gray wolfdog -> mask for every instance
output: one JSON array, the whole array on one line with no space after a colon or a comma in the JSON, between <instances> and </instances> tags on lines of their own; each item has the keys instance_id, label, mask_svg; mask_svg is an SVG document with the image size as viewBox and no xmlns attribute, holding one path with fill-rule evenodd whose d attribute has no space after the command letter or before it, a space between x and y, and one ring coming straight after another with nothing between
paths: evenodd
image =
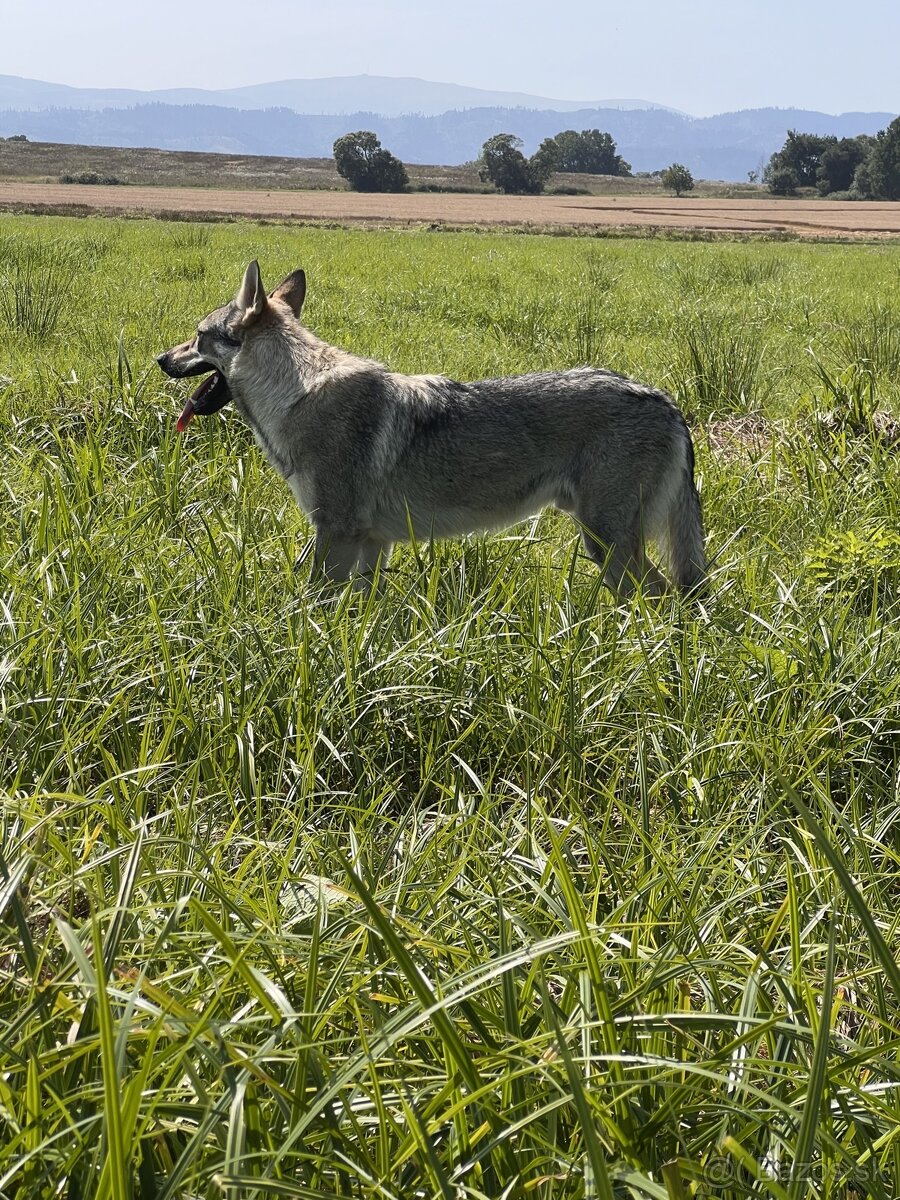
<instances>
[{"instance_id":1,"label":"gray wolfdog","mask_svg":"<svg viewBox=\"0 0 900 1200\"><path fill-rule=\"evenodd\" d=\"M251 427L268 460L285 479L315 528L315 571L327 580L344 581L357 572L357 586L367 587L397 541L448 537L508 525L551 504L574 515L588 554L602 570L604 582L621 597L640 584L652 595L665 591L666 581L645 555L644 538L655 540L674 584L685 594L699 594L706 579L703 527L693 476L693 445L682 415L668 395L609 371L590 367L463 383L438 376L400 374L324 342L302 325L299 316L307 288L303 270L294 271L267 296L255 261L249 265L234 300L201 319L194 338L159 355L158 364L169 377L208 376L189 398L177 425L182 431L194 415L214 413L231 399Z\"/></svg>"}]
</instances>

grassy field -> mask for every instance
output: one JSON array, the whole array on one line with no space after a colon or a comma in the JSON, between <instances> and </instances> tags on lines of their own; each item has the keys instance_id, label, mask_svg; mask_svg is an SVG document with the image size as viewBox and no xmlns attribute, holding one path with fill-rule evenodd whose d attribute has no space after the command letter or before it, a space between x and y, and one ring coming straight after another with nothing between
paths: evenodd
<instances>
[{"instance_id":1,"label":"grassy field","mask_svg":"<svg viewBox=\"0 0 900 1200\"><path fill-rule=\"evenodd\" d=\"M349 190L346 182L337 172L333 158L299 158L287 156L242 155L15 141L0 138L0 179L55 183L62 175L78 176L86 172L113 177L125 184L180 187L325 190ZM411 190L479 192L493 193L494 189L480 180L475 165L450 166L407 164ZM658 178L623 178L559 172L554 175L549 187L575 188L596 195L667 195ZM769 190L759 185L698 181L694 195L733 198L769 198Z\"/></svg>"},{"instance_id":2,"label":"grassy field","mask_svg":"<svg viewBox=\"0 0 900 1200\"><path fill-rule=\"evenodd\" d=\"M891 247L614 241L0 217L0 847L0 1197L28 1198L348 1197L399 1200L746 1197L896 1200L900 1186L900 794L900 469L892 414L900 407L900 249ZM270 283L300 264L309 275L308 323L324 337L407 370L474 376L598 362L674 391L694 426L715 597L696 613L673 602L615 607L580 551L571 523L551 513L502 535L400 550L378 599L306 594L308 526L232 412L174 431L185 388L165 381L152 360L232 292L253 255Z\"/></svg>"}]
</instances>

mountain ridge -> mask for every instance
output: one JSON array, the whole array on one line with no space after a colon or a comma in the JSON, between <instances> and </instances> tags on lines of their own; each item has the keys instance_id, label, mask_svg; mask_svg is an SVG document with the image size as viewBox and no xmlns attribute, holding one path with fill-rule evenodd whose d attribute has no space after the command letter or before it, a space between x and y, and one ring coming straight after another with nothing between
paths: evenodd
<instances>
[{"instance_id":1,"label":"mountain ridge","mask_svg":"<svg viewBox=\"0 0 900 1200\"><path fill-rule=\"evenodd\" d=\"M86 88L0 74L0 109L44 110L56 107L84 109L122 108L151 103L200 104L250 110L282 106L307 115L344 115L365 110L384 116L436 115L456 109L499 107L565 112L589 108L677 110L642 99L562 100L517 91L485 89L416 78L364 75L286 79L230 88L174 88L158 89Z\"/></svg>"},{"instance_id":2,"label":"mountain ridge","mask_svg":"<svg viewBox=\"0 0 900 1200\"><path fill-rule=\"evenodd\" d=\"M23 134L35 141L257 155L286 155L299 158L330 157L334 140L350 130L371 128L394 154L409 163L456 165L476 159L485 140L501 131L521 136L527 153L564 128L601 128L614 136L619 152L636 172L657 170L675 161L685 164L696 178L732 181L746 179L749 171L759 172L784 141L789 128L838 137L877 133L894 119L890 113L832 115L794 109L747 110L705 118L688 118L662 110L585 109L570 113L493 108L453 111L430 117L385 118L367 111L347 115L300 115L288 109L242 110L214 106L149 104L129 109L18 111L0 111L0 136Z\"/></svg>"}]
</instances>

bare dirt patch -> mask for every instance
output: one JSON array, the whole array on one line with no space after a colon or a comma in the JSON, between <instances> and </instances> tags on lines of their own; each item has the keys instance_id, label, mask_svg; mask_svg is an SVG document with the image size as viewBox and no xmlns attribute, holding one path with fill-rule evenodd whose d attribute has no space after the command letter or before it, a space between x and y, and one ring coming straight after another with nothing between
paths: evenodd
<instances>
[{"instance_id":1,"label":"bare dirt patch","mask_svg":"<svg viewBox=\"0 0 900 1200\"><path fill-rule=\"evenodd\" d=\"M142 186L115 187L8 181L0 181L0 209L67 213L92 212L136 216L243 218L345 224L456 227L510 227L549 231L567 228L584 233L628 229L651 231L703 231L712 234L841 239L876 239L900 237L900 204L778 199L739 200L613 196L521 196L438 194L369 195L349 192L150 187Z\"/></svg>"}]
</instances>

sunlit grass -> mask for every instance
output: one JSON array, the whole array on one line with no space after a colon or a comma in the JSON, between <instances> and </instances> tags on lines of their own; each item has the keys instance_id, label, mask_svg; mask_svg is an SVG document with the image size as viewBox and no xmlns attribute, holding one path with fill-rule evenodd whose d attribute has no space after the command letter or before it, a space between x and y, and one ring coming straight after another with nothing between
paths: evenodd
<instances>
[{"instance_id":1,"label":"sunlit grass","mask_svg":"<svg viewBox=\"0 0 900 1200\"><path fill-rule=\"evenodd\" d=\"M0 1196L31 1197L553 1197L896 1197L900 1172L898 904L900 691L896 545L900 467L875 427L822 429L811 415L836 401L823 380L865 371L845 330L863 330L866 363L874 359L873 302L897 308L900 258L892 248L738 245L210 227L3 218L0 236L20 254L64 246L71 280L54 330L27 336L8 319L0 331L0 796ZM592 360L678 390L695 416L698 465L713 565L714 599L694 615L674 602L615 608L565 518L549 515L499 536L401 550L378 598L307 595L307 525L233 413L173 431L182 389L163 380L152 358L230 294L253 255L270 283L300 264L310 277L309 323L324 336L403 369L474 377ZM705 328L765 346L742 404L682 386L685 338ZM774 431L766 446L714 453L700 417L757 410ZM881 366L876 402L894 409L898 382Z\"/></svg>"}]
</instances>

